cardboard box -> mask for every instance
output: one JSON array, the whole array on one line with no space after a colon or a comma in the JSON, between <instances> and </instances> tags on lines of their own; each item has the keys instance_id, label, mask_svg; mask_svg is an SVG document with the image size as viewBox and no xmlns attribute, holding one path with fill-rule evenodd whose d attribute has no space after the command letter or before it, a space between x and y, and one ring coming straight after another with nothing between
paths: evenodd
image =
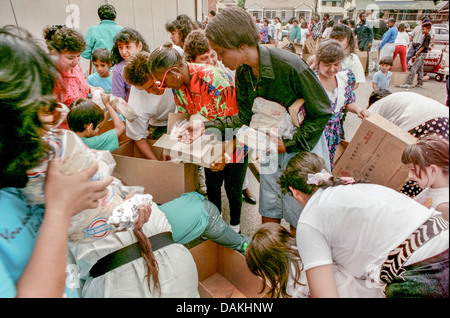
<instances>
[{"instance_id":1,"label":"cardboard box","mask_svg":"<svg viewBox=\"0 0 450 318\"><path fill-rule=\"evenodd\" d=\"M294 46L296 51L295 53L300 56L302 56L303 50L303 45L298 43L293 43Z\"/></svg>"},{"instance_id":2,"label":"cardboard box","mask_svg":"<svg viewBox=\"0 0 450 318\"><path fill-rule=\"evenodd\" d=\"M410 73L409 71L405 72L392 72L392 76L390 84L392 86L398 87L407 83L407 80ZM414 79L412 85L416 85L417 83L417 73L414 77Z\"/></svg>"},{"instance_id":3,"label":"cardboard box","mask_svg":"<svg viewBox=\"0 0 450 318\"><path fill-rule=\"evenodd\" d=\"M400 190L408 179L408 167L401 162L401 157L404 150L407 146L416 142L416 138L378 114L374 113L363 121L345 150L338 160L333 170L334 176L349 176L358 179L364 179L371 183L383 185L391 188L395 190Z\"/></svg>"},{"instance_id":4,"label":"cardboard box","mask_svg":"<svg viewBox=\"0 0 450 318\"><path fill-rule=\"evenodd\" d=\"M397 56L393 62L393 65L391 69L391 72L403 72L403 69L401 64L400 55L397 55Z\"/></svg>"},{"instance_id":5,"label":"cardboard box","mask_svg":"<svg viewBox=\"0 0 450 318\"><path fill-rule=\"evenodd\" d=\"M162 161L150 160L143 157L133 140L129 140L121 145L118 149L112 152L114 158L116 162L116 166L113 172L113 176L121 180L124 185L134 186L144 186L145 192L153 195L153 201L159 204L163 204L176 198L187 192L192 192L197 189L198 179L198 168L194 165L181 163L177 164L170 161ZM153 147L155 140L147 140L153 151L158 158L163 151L159 148Z\"/></svg>"},{"instance_id":6,"label":"cardboard box","mask_svg":"<svg viewBox=\"0 0 450 318\"><path fill-rule=\"evenodd\" d=\"M209 168L212 163L221 159L224 152L231 158L233 150L233 142L231 141L221 142L223 141L214 140L214 135L209 134L205 134L190 144L187 144L179 141L170 136L170 132L176 123L181 120L189 119L189 115L184 113L170 113L168 119L168 134L164 134L154 143L154 147L158 147L164 150L164 153L168 155L172 158L176 158L186 163L191 163Z\"/></svg>"},{"instance_id":7,"label":"cardboard box","mask_svg":"<svg viewBox=\"0 0 450 318\"><path fill-rule=\"evenodd\" d=\"M300 126L303 122L306 116L306 114L304 108L304 102L306 102L302 99L298 99L290 106L289 106L288 110L292 120L292 122L296 127L300 127Z\"/></svg>"},{"instance_id":8,"label":"cardboard box","mask_svg":"<svg viewBox=\"0 0 450 318\"><path fill-rule=\"evenodd\" d=\"M337 148L336 148L334 157L333 162L334 160L333 164L336 165L336 164L341 157L345 151L349 144L349 142L342 139L341 139L339 143Z\"/></svg>"},{"instance_id":9,"label":"cardboard box","mask_svg":"<svg viewBox=\"0 0 450 318\"><path fill-rule=\"evenodd\" d=\"M356 53L358 56L362 65L362 66L365 71L366 67L367 60L369 57L369 52L367 51L356 51Z\"/></svg>"},{"instance_id":10,"label":"cardboard box","mask_svg":"<svg viewBox=\"0 0 450 318\"><path fill-rule=\"evenodd\" d=\"M199 282L198 290L201 298L262 298L267 296L268 287L263 293L259 293L263 285L263 281L249 270L244 256L238 252L221 246L209 240L208 240L190 249L192 255L197 266Z\"/></svg>"}]
</instances>

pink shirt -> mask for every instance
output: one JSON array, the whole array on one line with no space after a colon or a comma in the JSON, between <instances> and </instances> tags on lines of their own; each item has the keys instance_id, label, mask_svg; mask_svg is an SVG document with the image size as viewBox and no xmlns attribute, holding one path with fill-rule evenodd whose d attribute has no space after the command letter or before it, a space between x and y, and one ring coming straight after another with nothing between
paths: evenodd
<instances>
[{"instance_id":1,"label":"pink shirt","mask_svg":"<svg viewBox=\"0 0 450 318\"><path fill-rule=\"evenodd\" d=\"M89 93L89 87L86 79L82 72L81 66L78 65L73 68L71 72L60 71L62 79L62 86L60 82L56 83L54 91L54 95L56 96L58 102L62 102L69 107L73 102L79 98L87 98Z\"/></svg>"},{"instance_id":2,"label":"pink shirt","mask_svg":"<svg viewBox=\"0 0 450 318\"><path fill-rule=\"evenodd\" d=\"M54 96L56 97L57 101L62 103L69 107L73 102L79 98L87 98L90 90L85 77L82 72L82 69L80 65L76 65L70 72L60 71L62 82L58 81L55 85L54 92ZM58 127L64 129L69 129L66 120Z\"/></svg>"}]
</instances>

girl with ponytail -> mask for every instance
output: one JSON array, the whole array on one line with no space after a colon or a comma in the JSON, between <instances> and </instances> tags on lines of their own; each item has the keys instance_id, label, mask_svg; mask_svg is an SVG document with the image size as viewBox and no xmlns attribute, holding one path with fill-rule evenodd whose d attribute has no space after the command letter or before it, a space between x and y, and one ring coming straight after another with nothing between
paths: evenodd
<instances>
[{"instance_id":1,"label":"girl with ponytail","mask_svg":"<svg viewBox=\"0 0 450 318\"><path fill-rule=\"evenodd\" d=\"M361 288L383 290L386 297L432 297L437 298L449 296L449 255L448 222L442 218L441 214L433 209L429 209L403 194L383 186L369 183L356 183L352 179L334 176L325 169L324 160L313 153L301 152L290 160L279 180L282 191L291 194L304 208L298 220L296 240L297 245L312 297L339 297L338 286L333 266L337 266L359 281ZM431 266L436 269L431 275L427 270ZM429 235L425 237L421 234L425 231Z\"/></svg>"}]
</instances>

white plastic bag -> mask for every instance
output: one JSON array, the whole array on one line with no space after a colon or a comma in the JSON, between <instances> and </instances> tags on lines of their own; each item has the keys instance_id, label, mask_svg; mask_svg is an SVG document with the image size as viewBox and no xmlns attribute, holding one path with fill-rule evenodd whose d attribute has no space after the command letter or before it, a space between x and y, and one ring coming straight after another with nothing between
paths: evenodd
<instances>
[{"instance_id":1,"label":"white plastic bag","mask_svg":"<svg viewBox=\"0 0 450 318\"><path fill-rule=\"evenodd\" d=\"M256 129L263 129L267 130L276 127L278 130L278 134L281 138L286 139L292 139L293 135L295 131L295 127L292 122L290 115L284 106L272 101L270 101L260 97L256 97L254 101L252 108L253 115L250 122L249 127Z\"/></svg>"},{"instance_id":2,"label":"white plastic bag","mask_svg":"<svg viewBox=\"0 0 450 318\"><path fill-rule=\"evenodd\" d=\"M28 172L29 181L26 187L22 189L22 192L27 198L31 204L45 204L44 189L44 184L49 160L52 160L57 154L61 159L61 173L67 175L71 175L82 171L90 166L94 160L98 163L98 170L91 178L92 181L96 181L101 180L111 175L116 163L113 157L109 151L94 150L86 146L83 142L74 132L67 130L51 130L43 139L50 147L49 153L39 166L33 169ZM132 193L143 193L143 187L126 187L117 179L107 187L108 193L99 202L97 208L84 210L72 217L69 227L69 239L75 243L80 243L91 242L105 237L113 231L117 230L118 227L130 229L133 227L129 221L126 225L119 224L112 226L108 221L114 209L123 203L125 197ZM136 221L138 211L134 210L126 215ZM132 201L134 202L140 197L137 197Z\"/></svg>"}]
</instances>

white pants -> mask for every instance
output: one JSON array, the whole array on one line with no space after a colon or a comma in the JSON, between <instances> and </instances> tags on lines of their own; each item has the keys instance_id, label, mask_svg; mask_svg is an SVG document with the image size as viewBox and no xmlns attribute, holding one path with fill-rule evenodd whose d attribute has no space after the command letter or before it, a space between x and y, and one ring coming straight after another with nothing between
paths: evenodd
<instances>
[{"instance_id":1,"label":"white pants","mask_svg":"<svg viewBox=\"0 0 450 318\"><path fill-rule=\"evenodd\" d=\"M380 60L384 57L388 56L393 57L393 56L395 49L395 43L386 43L382 48L380 51L379 57L379 61Z\"/></svg>"}]
</instances>

